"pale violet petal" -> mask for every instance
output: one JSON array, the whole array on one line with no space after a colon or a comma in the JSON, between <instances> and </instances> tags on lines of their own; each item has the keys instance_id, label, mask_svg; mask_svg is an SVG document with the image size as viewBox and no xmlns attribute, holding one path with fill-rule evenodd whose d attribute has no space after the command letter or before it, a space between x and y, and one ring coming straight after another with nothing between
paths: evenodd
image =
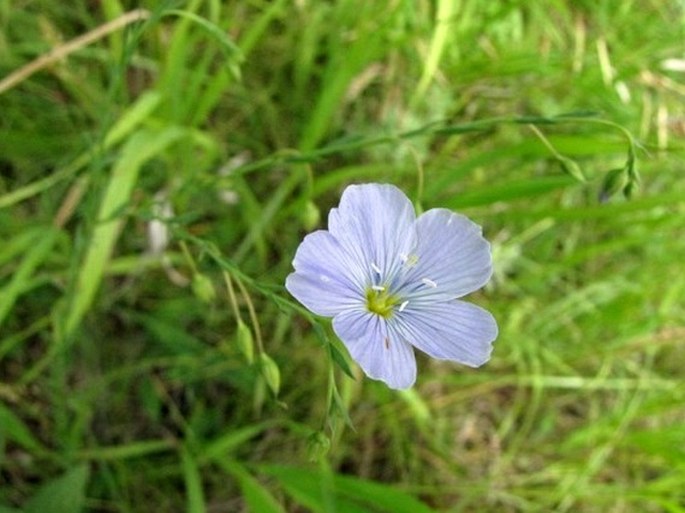
<instances>
[{"instance_id":1,"label":"pale violet petal","mask_svg":"<svg viewBox=\"0 0 685 513\"><path fill-rule=\"evenodd\" d=\"M386 283L395 278L403 263L403 258L412 251L416 243L415 226L415 214L412 204L403 192L393 185L385 184L349 185L344 191L338 208L331 210L328 220L328 229L353 257L358 265L366 269L370 277Z\"/></svg>"},{"instance_id":2,"label":"pale violet petal","mask_svg":"<svg viewBox=\"0 0 685 513\"><path fill-rule=\"evenodd\" d=\"M340 245L332 235L326 231L320 230L306 236L297 251L293 263L296 272L290 274L286 280L286 289L301 303L313 312L319 315L332 317L344 309L362 305L365 300L365 290L359 272Z\"/></svg>"},{"instance_id":3,"label":"pale violet petal","mask_svg":"<svg viewBox=\"0 0 685 513\"><path fill-rule=\"evenodd\" d=\"M292 273L287 277L285 286L289 293L308 309L315 314L326 317L333 317L343 310L359 306L363 300L349 295L346 295L348 291L338 283L323 283L321 280L314 277L297 273Z\"/></svg>"},{"instance_id":4,"label":"pale violet petal","mask_svg":"<svg viewBox=\"0 0 685 513\"><path fill-rule=\"evenodd\" d=\"M480 288L486 284L492 275L492 260L489 242L483 237L481 227L463 216L446 209L431 209L417 218L416 223L418 242L413 259L405 277L405 284L402 291L408 298L428 298L432 300L443 300L461 297Z\"/></svg>"},{"instance_id":5,"label":"pale violet petal","mask_svg":"<svg viewBox=\"0 0 685 513\"><path fill-rule=\"evenodd\" d=\"M404 315L393 317L395 329L410 343L433 358L458 362L473 367L478 367L489 360L492 350L492 344L498 334L498 328L495 320L489 312L475 305L462 301L454 300L450 301L424 304Z\"/></svg>"},{"instance_id":6,"label":"pale violet petal","mask_svg":"<svg viewBox=\"0 0 685 513\"><path fill-rule=\"evenodd\" d=\"M339 280L356 289L362 294L367 284L368 278L367 270L358 265L357 261L338 240L327 230L318 230L306 236L298 248L293 261L293 266L297 272L321 274Z\"/></svg>"},{"instance_id":7,"label":"pale violet petal","mask_svg":"<svg viewBox=\"0 0 685 513\"><path fill-rule=\"evenodd\" d=\"M416 362L412 347L393 332L389 332L385 320L378 316L361 310L345 310L333 319L333 328L338 337L343 341L352 357L370 378L383 381L392 389L405 389L410 387L414 384L416 377Z\"/></svg>"}]
</instances>

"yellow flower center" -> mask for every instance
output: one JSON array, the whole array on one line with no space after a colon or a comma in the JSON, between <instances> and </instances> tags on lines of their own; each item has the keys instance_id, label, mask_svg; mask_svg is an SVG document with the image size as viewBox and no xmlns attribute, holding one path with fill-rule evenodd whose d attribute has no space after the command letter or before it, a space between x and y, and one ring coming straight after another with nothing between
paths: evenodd
<instances>
[{"instance_id":1,"label":"yellow flower center","mask_svg":"<svg viewBox=\"0 0 685 513\"><path fill-rule=\"evenodd\" d=\"M400 302L399 298L389 293L386 287L376 286L368 288L366 292L366 307L368 311L376 314L386 319L392 316L394 307Z\"/></svg>"}]
</instances>

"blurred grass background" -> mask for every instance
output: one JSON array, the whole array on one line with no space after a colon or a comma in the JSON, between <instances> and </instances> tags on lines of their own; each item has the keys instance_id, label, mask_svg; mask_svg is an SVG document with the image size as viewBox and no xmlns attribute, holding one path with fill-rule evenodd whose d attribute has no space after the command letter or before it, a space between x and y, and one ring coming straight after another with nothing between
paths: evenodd
<instances>
[{"instance_id":1,"label":"blurred grass background","mask_svg":"<svg viewBox=\"0 0 685 513\"><path fill-rule=\"evenodd\" d=\"M413 512L685 512L684 253L685 5L679 0L525 1L202 0L167 2L0 0L0 308L0 512ZM421 208L451 207L473 218L493 243L496 273L488 287L470 298L495 313L501 329L492 361L476 371L419 357L419 384L404 394L363 378L327 325L298 307L282 287L302 235L321 226L347 183L390 182L402 187Z\"/></svg>"}]
</instances>

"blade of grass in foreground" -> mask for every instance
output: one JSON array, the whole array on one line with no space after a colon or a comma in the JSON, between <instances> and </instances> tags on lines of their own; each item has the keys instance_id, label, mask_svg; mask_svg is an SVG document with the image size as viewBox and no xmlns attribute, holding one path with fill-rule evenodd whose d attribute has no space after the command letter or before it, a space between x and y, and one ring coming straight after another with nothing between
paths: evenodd
<instances>
[{"instance_id":1,"label":"blade of grass in foreground","mask_svg":"<svg viewBox=\"0 0 685 513\"><path fill-rule=\"evenodd\" d=\"M124 218L118 214L128 204L140 170L144 163L158 154L183 135L184 131L177 127L171 127L159 132L142 130L134 134L124 146L122 153L113 170L98 215L98 222L92 235L89 246L78 276L73 294L73 301L68 312L62 333L65 338L70 336L90 307L103 275L104 271L124 222Z\"/></svg>"},{"instance_id":2,"label":"blade of grass in foreground","mask_svg":"<svg viewBox=\"0 0 685 513\"><path fill-rule=\"evenodd\" d=\"M0 402L0 439L3 445L9 441L14 442L20 446L36 453L45 454L47 451L38 440L34 436L31 431L23 421L9 409Z\"/></svg>"},{"instance_id":3,"label":"blade of grass in foreground","mask_svg":"<svg viewBox=\"0 0 685 513\"><path fill-rule=\"evenodd\" d=\"M187 501L187 509L188 513L206 513L206 507L202 484L202 477L198 465L188 449L184 447L181 452L181 464L183 472L186 489Z\"/></svg>"},{"instance_id":4,"label":"blade of grass in foreground","mask_svg":"<svg viewBox=\"0 0 685 513\"><path fill-rule=\"evenodd\" d=\"M6 317L12 309L17 299L27 290L36 270L50 254L59 234L59 230L55 227L50 227L43 230L39 230L32 234L31 243L34 244L27 252L25 257L14 273L11 279L4 287L0 288L0 327Z\"/></svg>"},{"instance_id":5,"label":"blade of grass in foreground","mask_svg":"<svg viewBox=\"0 0 685 513\"><path fill-rule=\"evenodd\" d=\"M268 513L284 513L285 511L281 505L276 500L266 487L265 487L255 478L251 475L241 466L236 463L227 461L219 461L220 466L237 480L246 503L251 512Z\"/></svg>"},{"instance_id":6,"label":"blade of grass in foreground","mask_svg":"<svg viewBox=\"0 0 685 513\"><path fill-rule=\"evenodd\" d=\"M42 485L36 494L27 503L24 508L24 513L42 513L46 512L59 513L77 513L82 510L86 497L86 488L91 474L87 465L80 465L71 469L63 475Z\"/></svg>"},{"instance_id":7,"label":"blade of grass in foreground","mask_svg":"<svg viewBox=\"0 0 685 513\"><path fill-rule=\"evenodd\" d=\"M391 486L349 476L333 475L328 478L320 472L291 466L270 465L261 467L266 474L276 478L287 491L299 502L316 511L329 511L329 506L336 506L335 511L366 511L359 508L363 505L371 507L368 511L394 513L434 513L434 510L410 494Z\"/></svg>"}]
</instances>

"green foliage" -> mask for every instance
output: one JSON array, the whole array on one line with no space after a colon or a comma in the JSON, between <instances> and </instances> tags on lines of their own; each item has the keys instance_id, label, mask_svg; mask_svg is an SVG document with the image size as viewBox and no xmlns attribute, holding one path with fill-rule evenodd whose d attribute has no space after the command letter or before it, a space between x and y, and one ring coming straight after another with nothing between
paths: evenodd
<instances>
[{"instance_id":1,"label":"green foliage","mask_svg":"<svg viewBox=\"0 0 685 513\"><path fill-rule=\"evenodd\" d=\"M297 502L316 513L325 513L338 510L342 513L431 513L435 511L410 495L392 487L346 476L332 474L325 469L321 471L315 471L283 466L271 466L264 469L266 473L274 477Z\"/></svg>"},{"instance_id":2,"label":"green foliage","mask_svg":"<svg viewBox=\"0 0 685 513\"><path fill-rule=\"evenodd\" d=\"M0 331L0 512L154 511L351 512L630 512L685 511L683 337L685 330L683 127L682 2L543 2L296 0L141 2L134 11L118 0L74 4L49 0L37 3L0 2ZM326 226L326 216L347 183L394 182L422 208L445 207L464 212L481 225L494 250L495 276L472 300L494 312L501 329L491 362L477 371L420 358L417 388L398 394L362 376L326 320L317 318L290 298L283 287L296 247L306 233Z\"/></svg>"},{"instance_id":3,"label":"green foliage","mask_svg":"<svg viewBox=\"0 0 685 513\"><path fill-rule=\"evenodd\" d=\"M70 470L62 476L54 479L42 485L38 490L35 495L28 500L24 508L24 513L41 513L49 511L56 513L77 513L83 510L85 499L85 491L89 475L88 465L82 464Z\"/></svg>"}]
</instances>

